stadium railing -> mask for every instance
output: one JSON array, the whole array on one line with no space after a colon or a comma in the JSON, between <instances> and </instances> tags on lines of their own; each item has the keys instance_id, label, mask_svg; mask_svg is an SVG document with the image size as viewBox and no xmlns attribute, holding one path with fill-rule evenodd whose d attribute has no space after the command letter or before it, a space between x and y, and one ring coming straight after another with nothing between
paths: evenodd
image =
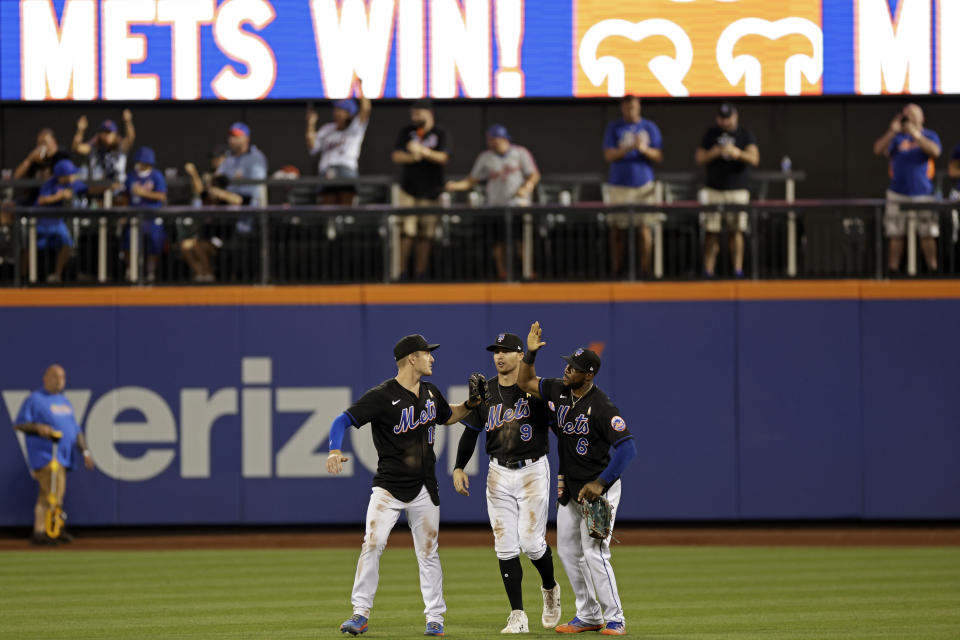
<instances>
[{"instance_id":1,"label":"stadium railing","mask_svg":"<svg viewBox=\"0 0 960 640\"><path fill-rule=\"evenodd\" d=\"M0 280L8 286L42 285L56 258L56 251L38 244L37 218L63 217L74 241L73 258L63 281L72 284L148 283L148 261L140 231L147 222L155 222L166 232L157 259L156 284L182 284L194 281L181 249L184 239L195 238L210 243L216 283L255 284L330 283L367 283L399 281L410 274L401 263L403 215L438 216L426 280L442 282L497 281L689 280L703 278L703 212L747 212L749 220L745 254L745 277L753 279L804 278L884 278L889 276L883 226L884 200L763 201L746 206L709 206L690 201L653 205L549 204L520 208L458 206L400 209L385 205L337 207L287 205L251 208L76 209L16 208L9 223L0 225ZM903 271L906 276L955 277L959 275L957 203L936 202L911 205L915 210L933 210L940 220L937 272L927 270L916 237L916 220L910 215ZM653 273L642 274L635 220L630 218L622 273L611 274L609 216L614 213L657 213ZM731 277L727 230L721 235L716 277ZM499 278L492 248L499 242L506 257L506 278Z\"/></svg>"}]
</instances>

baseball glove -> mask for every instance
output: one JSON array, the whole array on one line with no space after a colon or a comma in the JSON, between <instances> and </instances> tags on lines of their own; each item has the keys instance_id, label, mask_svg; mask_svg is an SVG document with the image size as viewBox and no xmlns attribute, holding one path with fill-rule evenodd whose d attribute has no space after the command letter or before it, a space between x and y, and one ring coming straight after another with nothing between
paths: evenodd
<instances>
[{"instance_id":1,"label":"baseball glove","mask_svg":"<svg viewBox=\"0 0 960 640\"><path fill-rule=\"evenodd\" d=\"M475 408L484 402L486 395L486 379L481 373L475 372L470 375L468 383L468 406Z\"/></svg>"},{"instance_id":2,"label":"baseball glove","mask_svg":"<svg viewBox=\"0 0 960 640\"><path fill-rule=\"evenodd\" d=\"M583 500L580 504L581 513L584 519L590 536L597 539L604 539L611 535L612 529L611 523L612 517L612 509L610 504L602 495L593 501Z\"/></svg>"}]
</instances>

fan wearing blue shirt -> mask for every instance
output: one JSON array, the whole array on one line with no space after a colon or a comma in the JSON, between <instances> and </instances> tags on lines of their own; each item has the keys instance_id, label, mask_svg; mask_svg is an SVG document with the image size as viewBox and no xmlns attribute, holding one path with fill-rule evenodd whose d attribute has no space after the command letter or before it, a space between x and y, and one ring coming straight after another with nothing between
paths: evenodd
<instances>
[{"instance_id":1,"label":"fan wearing blue shirt","mask_svg":"<svg viewBox=\"0 0 960 640\"><path fill-rule=\"evenodd\" d=\"M34 510L34 524L31 543L41 545L51 545L72 540L72 536L63 530L56 541L45 534L45 520L48 508L47 497L50 492L53 478L52 457L52 442L59 431L57 454L58 463L56 485L59 503L63 504L66 481L66 471L73 468L74 458L73 451L75 446L81 449L85 468L91 470L94 464L82 432L76 422L72 405L63 394L67 376L61 365L53 364L44 372L42 388L33 392L22 405L14 422L14 429L25 434L28 463L33 477L38 483L38 495Z\"/></svg>"},{"instance_id":2,"label":"fan wearing blue shirt","mask_svg":"<svg viewBox=\"0 0 960 640\"><path fill-rule=\"evenodd\" d=\"M41 207L69 207L75 205L74 199L78 194L87 192L87 185L76 179L79 169L68 159L62 159L53 166L53 176L41 185L36 204ZM47 276L47 282L61 282L63 272L70 257L73 241L63 218L37 218L37 251L49 249L58 251L54 271Z\"/></svg>"},{"instance_id":3,"label":"fan wearing blue shirt","mask_svg":"<svg viewBox=\"0 0 960 640\"><path fill-rule=\"evenodd\" d=\"M641 117L641 102L638 97L629 95L622 98L620 104L621 118L609 124L604 135L603 144L604 159L610 166L608 185L609 204L656 204L654 166L662 161L662 135L655 122ZM610 214L610 248L612 277L618 277L622 267L625 232L630 226L630 213ZM633 214L633 224L640 230L641 254L641 270L644 275L650 275L652 262L652 238L651 227L657 220L657 213Z\"/></svg>"},{"instance_id":4,"label":"fan wearing blue shirt","mask_svg":"<svg viewBox=\"0 0 960 640\"><path fill-rule=\"evenodd\" d=\"M165 205L167 196L167 186L163 174L155 168L156 158L153 149L148 147L140 147L134 157L134 171L127 174L125 188L130 207L139 208L158 208ZM158 255L163 253L166 237L162 218L143 215L141 220L142 230L142 246L147 258L147 281L154 281L156 277ZM124 250L129 249L129 226L124 229Z\"/></svg>"},{"instance_id":5,"label":"fan wearing blue shirt","mask_svg":"<svg viewBox=\"0 0 960 640\"><path fill-rule=\"evenodd\" d=\"M938 214L934 211L903 211L900 204L914 202L928 202L935 199L932 179L935 172L935 160L941 156L941 142L936 132L924 127L924 114L919 106L911 103L906 105L892 120L886 132L875 141L873 149L875 154L889 158L890 183L886 193L887 205L884 218L884 229L889 241L888 264L890 273L895 274L899 272L907 230L907 221L910 216L915 216L920 244L928 269L935 273L938 268L936 240L939 236Z\"/></svg>"}]
</instances>

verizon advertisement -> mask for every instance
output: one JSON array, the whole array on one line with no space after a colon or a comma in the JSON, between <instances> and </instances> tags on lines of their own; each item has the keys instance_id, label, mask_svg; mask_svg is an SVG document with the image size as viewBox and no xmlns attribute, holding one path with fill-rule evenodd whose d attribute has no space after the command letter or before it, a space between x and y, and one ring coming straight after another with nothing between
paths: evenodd
<instances>
[{"instance_id":1,"label":"verizon advertisement","mask_svg":"<svg viewBox=\"0 0 960 640\"><path fill-rule=\"evenodd\" d=\"M0 0L0 100L235 100L341 98L354 94L358 77L369 97L412 98L489 98L615 96L630 93L646 96L697 96L960 93L960 0L653 0L616 2L607 0Z\"/></svg>"}]
</instances>

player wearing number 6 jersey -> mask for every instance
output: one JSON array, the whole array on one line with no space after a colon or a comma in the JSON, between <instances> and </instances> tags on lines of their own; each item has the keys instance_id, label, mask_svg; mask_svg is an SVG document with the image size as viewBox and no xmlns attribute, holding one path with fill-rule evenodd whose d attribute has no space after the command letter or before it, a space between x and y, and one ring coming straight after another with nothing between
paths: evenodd
<instances>
[{"instance_id":1,"label":"player wearing number 6 jersey","mask_svg":"<svg viewBox=\"0 0 960 640\"><path fill-rule=\"evenodd\" d=\"M347 460L340 448L345 428L371 423L374 444L378 454L378 466L366 515L366 528L352 593L353 616L340 626L340 632L356 635L366 632L379 577L379 561L389 535L401 512L405 511L413 537L419 569L421 591L425 605L426 625L425 635L444 636L443 615L446 609L442 591L442 572L438 553L439 503L438 485L435 473L436 458L433 446L437 426L457 422L482 402L482 375L473 374L470 381L471 396L466 403L450 406L437 387L421 378L432 374L433 357L432 352L440 345L428 343L421 335L408 335L393 347L398 369L397 375L368 391L348 409L336 418L331 428L330 451L326 466L331 475L339 473Z\"/></svg>"},{"instance_id":2,"label":"player wearing number 6 jersey","mask_svg":"<svg viewBox=\"0 0 960 640\"><path fill-rule=\"evenodd\" d=\"M455 489L463 495L469 495L469 478L463 470L472 456L480 433L486 432L486 453L490 460L486 491L488 513L494 534L495 548L511 609L507 624L501 633L525 633L529 631L527 616L523 609L521 582L523 569L518 554L525 553L541 575L543 602L542 623L545 628L554 628L560 620L560 589L554 578L552 552L545 539L550 491L548 416L545 403L516 387L519 363L523 354L523 341L515 334L501 333L487 349L492 352L498 377L489 381L484 404L467 414L462 422L467 428L460 439L453 478Z\"/></svg>"},{"instance_id":3,"label":"player wearing number 6 jersey","mask_svg":"<svg viewBox=\"0 0 960 640\"><path fill-rule=\"evenodd\" d=\"M574 591L577 613L571 621L555 628L561 634L600 630L604 635L623 635L625 631L624 615L610 558L610 536L602 540L591 538L579 507L582 500L593 500L603 494L612 507L611 532L621 497L620 476L636 453L636 447L619 410L593 382L601 364L599 356L590 349L577 349L572 355L563 357L567 364L562 379L537 378L533 363L538 350L545 345L539 323L534 322L527 338L528 351L519 368L518 385L522 390L547 401L549 410L554 412L558 437L559 471L565 482L560 494L557 520L558 552Z\"/></svg>"}]
</instances>

